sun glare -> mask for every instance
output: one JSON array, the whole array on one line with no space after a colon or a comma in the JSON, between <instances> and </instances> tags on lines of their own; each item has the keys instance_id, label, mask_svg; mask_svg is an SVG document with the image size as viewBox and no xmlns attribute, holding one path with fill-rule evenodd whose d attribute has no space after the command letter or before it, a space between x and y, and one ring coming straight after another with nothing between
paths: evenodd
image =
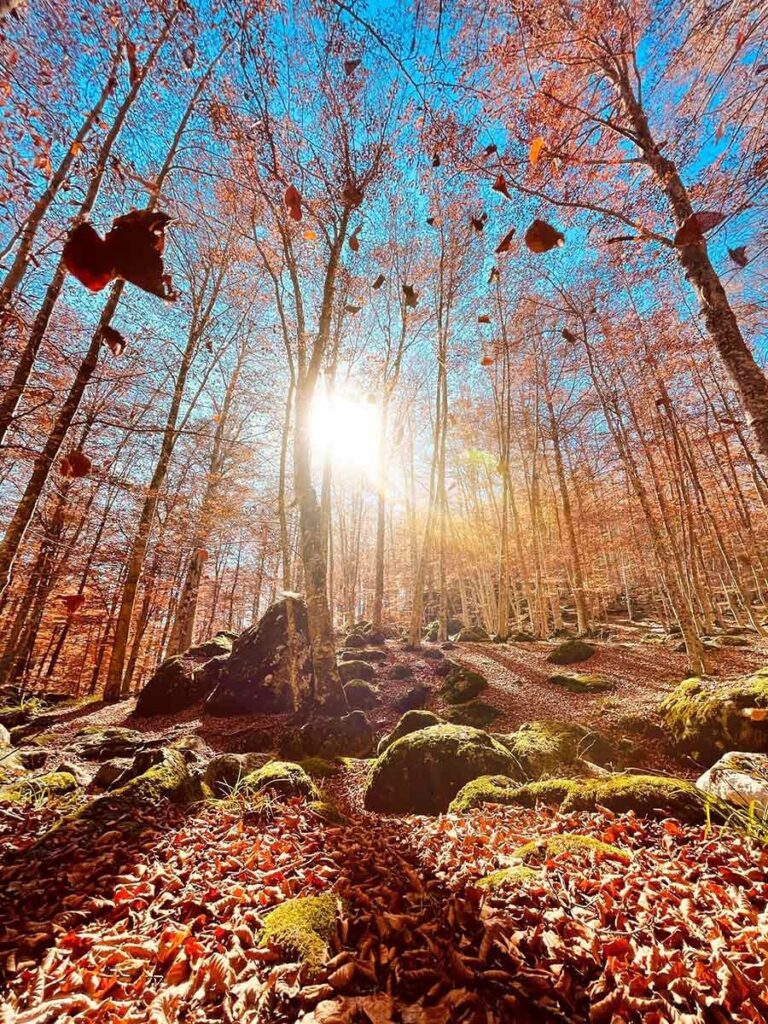
<instances>
[{"instance_id":1,"label":"sun glare","mask_svg":"<svg viewBox=\"0 0 768 1024\"><path fill-rule=\"evenodd\" d=\"M362 396L343 392L330 393L323 389L315 397L311 419L311 434L313 451L318 461L330 460L336 468L362 471L372 480L376 480L380 424L379 406Z\"/></svg>"}]
</instances>

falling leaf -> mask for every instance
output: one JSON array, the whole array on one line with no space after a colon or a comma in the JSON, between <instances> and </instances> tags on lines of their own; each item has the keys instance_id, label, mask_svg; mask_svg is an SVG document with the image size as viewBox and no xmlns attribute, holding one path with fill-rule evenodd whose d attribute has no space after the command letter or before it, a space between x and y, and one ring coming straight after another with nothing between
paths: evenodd
<instances>
[{"instance_id":1,"label":"falling leaf","mask_svg":"<svg viewBox=\"0 0 768 1024\"><path fill-rule=\"evenodd\" d=\"M84 478L90 474L92 466L91 460L79 449L72 449L62 460L59 467L60 472L63 477L73 479Z\"/></svg>"},{"instance_id":2,"label":"falling leaf","mask_svg":"<svg viewBox=\"0 0 768 1024\"><path fill-rule=\"evenodd\" d=\"M110 251L116 275L149 293L173 302L178 296L173 289L170 275L165 274L162 256L165 244L165 230L172 218L164 212L152 210L135 210L115 219L111 229L104 238Z\"/></svg>"},{"instance_id":3,"label":"falling leaf","mask_svg":"<svg viewBox=\"0 0 768 1024\"><path fill-rule=\"evenodd\" d=\"M139 69L136 58L137 54L137 49L134 41L128 40L126 43L126 53L129 65L129 80L132 87L138 83L140 75Z\"/></svg>"},{"instance_id":4,"label":"falling leaf","mask_svg":"<svg viewBox=\"0 0 768 1024\"><path fill-rule=\"evenodd\" d=\"M308 241L313 241L317 239L317 234L314 230L307 228L303 233L303 238Z\"/></svg>"},{"instance_id":5,"label":"falling leaf","mask_svg":"<svg viewBox=\"0 0 768 1024\"><path fill-rule=\"evenodd\" d=\"M406 308L416 308L418 300L418 293L416 293L413 286L408 284L403 284L402 289L405 301Z\"/></svg>"},{"instance_id":6,"label":"falling leaf","mask_svg":"<svg viewBox=\"0 0 768 1024\"><path fill-rule=\"evenodd\" d=\"M298 222L302 220L302 197L298 189L292 184L287 187L284 196L284 203L287 208L292 219Z\"/></svg>"},{"instance_id":7,"label":"falling leaf","mask_svg":"<svg viewBox=\"0 0 768 1024\"><path fill-rule=\"evenodd\" d=\"M476 232L482 233L488 218L487 212L483 212L480 217L476 217L472 216L470 219L471 225Z\"/></svg>"},{"instance_id":8,"label":"falling leaf","mask_svg":"<svg viewBox=\"0 0 768 1024\"><path fill-rule=\"evenodd\" d=\"M574 334L567 327L562 329L561 336L567 341L572 344L576 344L578 340L575 334Z\"/></svg>"},{"instance_id":9,"label":"falling leaf","mask_svg":"<svg viewBox=\"0 0 768 1024\"><path fill-rule=\"evenodd\" d=\"M490 144L485 147L484 154L487 157L494 154L498 152L498 148L496 144Z\"/></svg>"},{"instance_id":10,"label":"falling leaf","mask_svg":"<svg viewBox=\"0 0 768 1024\"><path fill-rule=\"evenodd\" d=\"M350 314L354 315L360 312L362 308L361 306L348 303L344 305L344 310Z\"/></svg>"},{"instance_id":11,"label":"falling leaf","mask_svg":"<svg viewBox=\"0 0 768 1024\"><path fill-rule=\"evenodd\" d=\"M482 314L477 317L478 324L490 324L491 322L490 316L486 314Z\"/></svg>"},{"instance_id":12,"label":"falling leaf","mask_svg":"<svg viewBox=\"0 0 768 1024\"><path fill-rule=\"evenodd\" d=\"M500 173L497 177L492 187L493 190L505 196L506 198L511 199L507 184L504 175Z\"/></svg>"},{"instance_id":13,"label":"falling leaf","mask_svg":"<svg viewBox=\"0 0 768 1024\"><path fill-rule=\"evenodd\" d=\"M355 70L359 67L361 63L361 59L346 59L343 64L345 75L348 77L353 74Z\"/></svg>"},{"instance_id":14,"label":"falling leaf","mask_svg":"<svg viewBox=\"0 0 768 1024\"><path fill-rule=\"evenodd\" d=\"M497 246L495 250L497 254L508 252L511 248L516 229L514 227L510 229Z\"/></svg>"},{"instance_id":15,"label":"falling leaf","mask_svg":"<svg viewBox=\"0 0 768 1024\"><path fill-rule=\"evenodd\" d=\"M125 350L126 346L126 342L121 333L111 326L107 325L101 328L101 334L104 341L111 351L114 356L119 357Z\"/></svg>"},{"instance_id":16,"label":"falling leaf","mask_svg":"<svg viewBox=\"0 0 768 1024\"><path fill-rule=\"evenodd\" d=\"M342 197L345 203L352 208L356 208L360 206L364 197L364 193L353 181L344 186Z\"/></svg>"},{"instance_id":17,"label":"falling leaf","mask_svg":"<svg viewBox=\"0 0 768 1024\"><path fill-rule=\"evenodd\" d=\"M190 42L184 49L182 53L182 59L187 69L191 70L194 66L196 58L196 50L194 42Z\"/></svg>"},{"instance_id":18,"label":"falling leaf","mask_svg":"<svg viewBox=\"0 0 768 1024\"><path fill-rule=\"evenodd\" d=\"M103 289L115 276L114 261L109 248L89 222L84 222L76 227L67 238L62 255L65 268L90 291L97 292Z\"/></svg>"},{"instance_id":19,"label":"falling leaf","mask_svg":"<svg viewBox=\"0 0 768 1024\"><path fill-rule=\"evenodd\" d=\"M441 160L439 152L435 151L432 158L432 166L436 168L441 166Z\"/></svg>"},{"instance_id":20,"label":"falling leaf","mask_svg":"<svg viewBox=\"0 0 768 1024\"><path fill-rule=\"evenodd\" d=\"M486 367L493 365L495 361L493 357L489 356L484 356L480 362L481 366Z\"/></svg>"},{"instance_id":21,"label":"falling leaf","mask_svg":"<svg viewBox=\"0 0 768 1024\"><path fill-rule=\"evenodd\" d=\"M427 216L426 221L427 225L433 227L435 226L437 222L437 218L434 216Z\"/></svg>"},{"instance_id":22,"label":"falling leaf","mask_svg":"<svg viewBox=\"0 0 768 1024\"><path fill-rule=\"evenodd\" d=\"M73 594L71 595L62 595L60 599L64 604L65 606L66 615L69 617L73 616L85 602L85 596L82 594Z\"/></svg>"},{"instance_id":23,"label":"falling leaf","mask_svg":"<svg viewBox=\"0 0 768 1024\"><path fill-rule=\"evenodd\" d=\"M738 267L742 268L746 267L749 262L746 251L746 246L741 246L732 249L728 248L728 254L731 259Z\"/></svg>"},{"instance_id":24,"label":"falling leaf","mask_svg":"<svg viewBox=\"0 0 768 1024\"><path fill-rule=\"evenodd\" d=\"M544 138L541 136L536 136L532 141L529 148L529 161L532 166L536 165L540 158L544 143Z\"/></svg>"},{"instance_id":25,"label":"falling leaf","mask_svg":"<svg viewBox=\"0 0 768 1024\"><path fill-rule=\"evenodd\" d=\"M360 250L359 234L362 226L358 225L351 234L348 240L349 248L356 253Z\"/></svg>"},{"instance_id":26,"label":"falling leaf","mask_svg":"<svg viewBox=\"0 0 768 1024\"><path fill-rule=\"evenodd\" d=\"M488 280L488 284L491 284L500 280L500 274L499 270L495 265L491 269Z\"/></svg>"},{"instance_id":27,"label":"falling leaf","mask_svg":"<svg viewBox=\"0 0 768 1024\"><path fill-rule=\"evenodd\" d=\"M564 243L564 235L545 221L536 219L527 230L525 236L525 242L530 251L537 253L544 253L556 247L561 247Z\"/></svg>"},{"instance_id":28,"label":"falling leaf","mask_svg":"<svg viewBox=\"0 0 768 1024\"><path fill-rule=\"evenodd\" d=\"M674 246L679 247L701 244L704 238L704 234L718 225L726 218L724 213L717 211L700 211L689 216L678 229L674 237Z\"/></svg>"},{"instance_id":29,"label":"falling leaf","mask_svg":"<svg viewBox=\"0 0 768 1024\"><path fill-rule=\"evenodd\" d=\"M377 290L381 288L385 281L385 274L379 274L376 278L372 285L373 290Z\"/></svg>"}]
</instances>

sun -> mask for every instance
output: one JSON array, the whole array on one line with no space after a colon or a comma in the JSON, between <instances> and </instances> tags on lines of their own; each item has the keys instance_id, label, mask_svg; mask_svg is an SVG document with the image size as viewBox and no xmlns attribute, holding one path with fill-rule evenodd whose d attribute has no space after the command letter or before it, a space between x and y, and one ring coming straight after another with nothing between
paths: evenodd
<instances>
[{"instance_id":1,"label":"sun","mask_svg":"<svg viewBox=\"0 0 768 1024\"><path fill-rule=\"evenodd\" d=\"M380 431L380 413L376 403L365 396L346 391L330 392L324 388L316 394L313 404L310 422L310 431L313 453L319 462L330 461L336 468L363 472L372 480L376 480Z\"/></svg>"}]
</instances>

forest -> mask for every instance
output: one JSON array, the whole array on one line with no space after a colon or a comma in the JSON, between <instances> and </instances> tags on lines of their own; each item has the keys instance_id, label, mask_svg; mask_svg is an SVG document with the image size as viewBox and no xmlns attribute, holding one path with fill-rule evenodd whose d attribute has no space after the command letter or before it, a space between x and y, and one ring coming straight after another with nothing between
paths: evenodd
<instances>
[{"instance_id":1,"label":"forest","mask_svg":"<svg viewBox=\"0 0 768 1024\"><path fill-rule=\"evenodd\" d=\"M768 1019L768 12L759 0L114 0L0 0L0 1024L423 1024L760 1024Z\"/></svg>"}]
</instances>

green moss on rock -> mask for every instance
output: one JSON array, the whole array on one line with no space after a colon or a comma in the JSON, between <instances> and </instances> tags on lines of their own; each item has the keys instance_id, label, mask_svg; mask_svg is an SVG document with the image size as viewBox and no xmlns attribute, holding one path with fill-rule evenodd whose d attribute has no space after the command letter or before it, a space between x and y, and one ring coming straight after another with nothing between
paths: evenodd
<instances>
[{"instance_id":1,"label":"green moss on rock","mask_svg":"<svg viewBox=\"0 0 768 1024\"><path fill-rule=\"evenodd\" d=\"M515 850L512 856L526 863L542 863L546 860L566 854L573 856L587 856L600 860L605 858L618 860L626 864L632 859L630 853L615 846L585 835L566 833L545 837L530 842Z\"/></svg>"},{"instance_id":2,"label":"green moss on rock","mask_svg":"<svg viewBox=\"0 0 768 1024\"><path fill-rule=\"evenodd\" d=\"M340 676L342 683L347 683L353 680L360 680L369 681L373 679L375 674L373 666L368 662L357 659L339 663L338 667Z\"/></svg>"},{"instance_id":3,"label":"green moss on rock","mask_svg":"<svg viewBox=\"0 0 768 1024\"><path fill-rule=\"evenodd\" d=\"M555 773L565 765L571 764L577 757L587 757L602 760L609 752L606 743L601 737L580 725L555 721L535 721L524 724L515 732L505 737L501 740L517 760L525 774L532 779Z\"/></svg>"},{"instance_id":4,"label":"green moss on rock","mask_svg":"<svg viewBox=\"0 0 768 1024\"><path fill-rule=\"evenodd\" d=\"M768 709L768 668L747 677L726 681L720 681L691 678L683 681L662 702L660 708L663 720L674 741L685 750L700 758L711 759L731 750L750 752L768 752L768 728L765 721L754 721L741 713L748 708Z\"/></svg>"},{"instance_id":5,"label":"green moss on rock","mask_svg":"<svg viewBox=\"0 0 768 1024\"><path fill-rule=\"evenodd\" d=\"M579 783L569 779L550 779L529 783L519 788L515 794L513 803L527 807L534 807L539 804L559 805L575 790L579 788Z\"/></svg>"},{"instance_id":6,"label":"green moss on rock","mask_svg":"<svg viewBox=\"0 0 768 1024\"><path fill-rule=\"evenodd\" d=\"M394 742L404 736L422 729L441 724L441 718L428 710L414 709L406 712L400 719L392 731L384 736L379 742L376 754L381 755Z\"/></svg>"},{"instance_id":7,"label":"green moss on rock","mask_svg":"<svg viewBox=\"0 0 768 1024\"><path fill-rule=\"evenodd\" d=\"M333 802L325 800L314 800L307 805L310 810L329 824L341 826L348 824L349 820L338 808Z\"/></svg>"},{"instance_id":8,"label":"green moss on rock","mask_svg":"<svg viewBox=\"0 0 768 1024\"><path fill-rule=\"evenodd\" d=\"M312 778L328 778L337 775L342 769L342 764L337 760L332 761L317 757L309 757L299 761L299 766Z\"/></svg>"},{"instance_id":9,"label":"green moss on rock","mask_svg":"<svg viewBox=\"0 0 768 1024\"><path fill-rule=\"evenodd\" d=\"M283 761L273 761L247 775L243 780L242 785L245 790L251 793L265 793L270 792L285 796L303 796L315 800L319 799L320 795L310 777L299 764Z\"/></svg>"},{"instance_id":10,"label":"green moss on rock","mask_svg":"<svg viewBox=\"0 0 768 1024\"><path fill-rule=\"evenodd\" d=\"M372 683L362 679L353 679L348 682L343 687L349 708L353 710L366 710L375 706L379 702L378 688Z\"/></svg>"},{"instance_id":11,"label":"green moss on rock","mask_svg":"<svg viewBox=\"0 0 768 1024\"><path fill-rule=\"evenodd\" d=\"M582 693L599 693L614 690L616 685L611 681L598 676L586 674L554 674L548 678L548 682L573 692Z\"/></svg>"},{"instance_id":12,"label":"green moss on rock","mask_svg":"<svg viewBox=\"0 0 768 1024\"><path fill-rule=\"evenodd\" d=\"M482 776L467 783L459 792L449 806L449 813L462 814L466 813L472 809L487 803L492 803L504 805L515 803L515 795L520 787L519 783L507 776L499 775Z\"/></svg>"},{"instance_id":13,"label":"green moss on rock","mask_svg":"<svg viewBox=\"0 0 768 1024\"><path fill-rule=\"evenodd\" d=\"M260 945L270 944L278 947L285 952L297 956L310 968L320 968L329 956L329 944L334 934L338 912L338 901L334 895L300 897L285 902L266 916L260 938Z\"/></svg>"},{"instance_id":14,"label":"green moss on rock","mask_svg":"<svg viewBox=\"0 0 768 1024\"><path fill-rule=\"evenodd\" d=\"M461 665L453 664L450 669L439 692L444 701L449 704L462 704L472 700L487 686L487 679L481 674L468 669Z\"/></svg>"},{"instance_id":15,"label":"green moss on rock","mask_svg":"<svg viewBox=\"0 0 768 1024\"><path fill-rule=\"evenodd\" d=\"M456 705L448 709L444 716L447 721L454 724L472 726L476 728L484 728L500 717L501 712L492 706L480 701L472 701L465 704Z\"/></svg>"},{"instance_id":16,"label":"green moss on rock","mask_svg":"<svg viewBox=\"0 0 768 1024\"><path fill-rule=\"evenodd\" d=\"M577 784L565 799L561 808L563 812L591 810L601 806L616 812L632 811L641 816L664 817L672 816L684 821L701 822L705 817L705 803L693 784L685 780L658 776L638 775L618 775L606 779L588 780Z\"/></svg>"},{"instance_id":17,"label":"green moss on rock","mask_svg":"<svg viewBox=\"0 0 768 1024\"><path fill-rule=\"evenodd\" d=\"M71 793L78 789L78 782L74 775L65 771L50 773L32 778L25 778L13 784L0 789L0 800L15 803L29 803L46 802L56 797Z\"/></svg>"},{"instance_id":18,"label":"green moss on rock","mask_svg":"<svg viewBox=\"0 0 768 1024\"><path fill-rule=\"evenodd\" d=\"M596 652L596 648L592 645L582 640L573 638L565 641L557 646L550 654L547 659L550 664L563 665L582 662L587 660L593 656Z\"/></svg>"},{"instance_id":19,"label":"green moss on rock","mask_svg":"<svg viewBox=\"0 0 768 1024\"><path fill-rule=\"evenodd\" d=\"M518 886L532 881L537 878L539 873L535 870L523 865L519 865L498 870L491 873L478 881L478 886L491 891Z\"/></svg>"},{"instance_id":20,"label":"green moss on rock","mask_svg":"<svg viewBox=\"0 0 768 1024\"><path fill-rule=\"evenodd\" d=\"M503 746L486 733L474 728L447 724L431 726L398 739L374 762L367 781L364 798L366 809L388 813L408 813L435 814L445 811L461 788L468 782L483 775L514 775L517 767L514 758Z\"/></svg>"}]
</instances>

